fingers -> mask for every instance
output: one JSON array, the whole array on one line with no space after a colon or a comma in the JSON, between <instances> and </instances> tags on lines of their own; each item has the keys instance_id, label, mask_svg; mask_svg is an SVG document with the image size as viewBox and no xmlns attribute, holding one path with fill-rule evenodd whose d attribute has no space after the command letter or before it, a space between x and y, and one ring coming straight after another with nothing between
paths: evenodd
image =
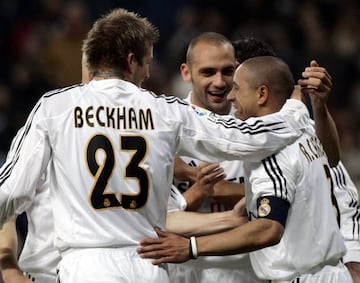
<instances>
[{"instance_id":1,"label":"fingers","mask_svg":"<svg viewBox=\"0 0 360 283\"><path fill-rule=\"evenodd\" d=\"M311 60L310 65L312 67L318 67L319 65L316 60Z\"/></svg>"},{"instance_id":2,"label":"fingers","mask_svg":"<svg viewBox=\"0 0 360 283\"><path fill-rule=\"evenodd\" d=\"M316 61L314 60L310 63L311 67L307 67L303 73L302 71L302 76L303 78L298 80L298 83L303 89L305 91L313 89L320 92L330 92L331 87L332 89L332 84L331 77L325 68L319 67ZM310 92L310 94L315 92Z\"/></svg>"},{"instance_id":3,"label":"fingers","mask_svg":"<svg viewBox=\"0 0 360 283\"><path fill-rule=\"evenodd\" d=\"M162 238L144 238L146 239L142 239L139 243L141 246L158 245L162 244L163 241Z\"/></svg>"},{"instance_id":4,"label":"fingers","mask_svg":"<svg viewBox=\"0 0 360 283\"><path fill-rule=\"evenodd\" d=\"M332 86L332 82L327 80L324 80L316 78L310 78L308 79L302 79L298 80L298 84L302 87L302 89L306 88L307 89L313 89L319 91L328 91L330 90Z\"/></svg>"},{"instance_id":5,"label":"fingers","mask_svg":"<svg viewBox=\"0 0 360 283\"><path fill-rule=\"evenodd\" d=\"M176 260L175 262L171 256L168 257L162 257L158 259L153 259L152 262L153 265L160 265L166 263L177 263Z\"/></svg>"},{"instance_id":6,"label":"fingers","mask_svg":"<svg viewBox=\"0 0 360 283\"><path fill-rule=\"evenodd\" d=\"M164 263L173 262L174 262L174 260L171 254L169 255L164 255L164 250L160 249L155 246L149 246L147 247L141 247L137 248L137 252L140 257L142 258L146 258L153 259L152 262L153 265L159 265Z\"/></svg>"},{"instance_id":7,"label":"fingers","mask_svg":"<svg viewBox=\"0 0 360 283\"><path fill-rule=\"evenodd\" d=\"M325 68L319 66L316 61L312 61L310 67L306 67L304 71L303 73L302 71L302 77L305 79L311 78L315 78L319 79L328 85L332 84L331 80L332 80L331 76Z\"/></svg>"},{"instance_id":8,"label":"fingers","mask_svg":"<svg viewBox=\"0 0 360 283\"><path fill-rule=\"evenodd\" d=\"M159 237L164 237L168 236L168 233L160 229L159 227L155 227L155 229L154 227L155 231Z\"/></svg>"},{"instance_id":9,"label":"fingers","mask_svg":"<svg viewBox=\"0 0 360 283\"><path fill-rule=\"evenodd\" d=\"M199 182L204 185L205 184L210 184L210 183L214 184L225 178L224 168L220 167L219 163L212 163L210 164L202 164L199 168L199 169L197 177L198 182Z\"/></svg>"},{"instance_id":10,"label":"fingers","mask_svg":"<svg viewBox=\"0 0 360 283\"><path fill-rule=\"evenodd\" d=\"M148 258L153 259L152 264L156 265L164 263L174 262L183 262L189 260L189 239L180 236L173 233L161 231L159 228L155 228L156 231L160 238L150 238L144 239L140 241L140 247L137 248L137 252L141 258Z\"/></svg>"}]
</instances>

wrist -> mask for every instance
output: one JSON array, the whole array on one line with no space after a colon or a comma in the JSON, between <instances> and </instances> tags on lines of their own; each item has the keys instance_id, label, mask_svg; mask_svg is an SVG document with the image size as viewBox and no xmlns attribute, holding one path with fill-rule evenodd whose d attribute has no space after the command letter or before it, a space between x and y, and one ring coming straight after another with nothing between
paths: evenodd
<instances>
[{"instance_id":1,"label":"wrist","mask_svg":"<svg viewBox=\"0 0 360 283\"><path fill-rule=\"evenodd\" d=\"M316 95L310 95L311 105L314 110L323 111L327 111L327 101L326 99L322 99L315 96Z\"/></svg>"},{"instance_id":2,"label":"wrist","mask_svg":"<svg viewBox=\"0 0 360 283\"><path fill-rule=\"evenodd\" d=\"M195 236L191 236L190 238L189 245L189 255L190 259L194 259L198 258L198 252L197 247L196 238Z\"/></svg>"}]
</instances>

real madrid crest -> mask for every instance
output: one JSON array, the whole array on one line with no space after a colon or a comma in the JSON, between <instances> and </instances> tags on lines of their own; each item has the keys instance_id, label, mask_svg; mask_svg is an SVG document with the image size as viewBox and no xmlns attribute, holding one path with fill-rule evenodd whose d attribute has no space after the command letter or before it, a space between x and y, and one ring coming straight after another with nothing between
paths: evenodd
<instances>
[{"instance_id":1,"label":"real madrid crest","mask_svg":"<svg viewBox=\"0 0 360 283\"><path fill-rule=\"evenodd\" d=\"M263 198L260 202L260 206L258 208L258 216L260 217L264 217L268 215L271 211L271 206L269 204L269 199L265 198Z\"/></svg>"}]
</instances>

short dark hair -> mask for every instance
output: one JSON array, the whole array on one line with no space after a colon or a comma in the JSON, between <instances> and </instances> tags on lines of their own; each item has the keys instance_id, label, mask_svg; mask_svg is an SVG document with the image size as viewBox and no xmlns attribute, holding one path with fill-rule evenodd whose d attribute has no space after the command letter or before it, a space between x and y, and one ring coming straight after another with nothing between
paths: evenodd
<instances>
[{"instance_id":1,"label":"short dark hair","mask_svg":"<svg viewBox=\"0 0 360 283\"><path fill-rule=\"evenodd\" d=\"M225 36L219 33L215 32L204 32L199 35L191 40L188 46L187 52L186 55L186 60L187 64L191 64L192 58L192 51L193 49L198 43L203 42L212 44L217 45L228 44L229 46L233 46L230 40Z\"/></svg>"},{"instance_id":2,"label":"short dark hair","mask_svg":"<svg viewBox=\"0 0 360 283\"><path fill-rule=\"evenodd\" d=\"M232 41L235 51L235 56L238 62L241 63L247 59L260 56L276 56L276 54L274 50L270 45L265 42L260 40L253 37L246 37L244 36Z\"/></svg>"},{"instance_id":3,"label":"short dark hair","mask_svg":"<svg viewBox=\"0 0 360 283\"><path fill-rule=\"evenodd\" d=\"M159 39L159 32L157 28L145 18L121 8L114 10L98 19L94 24L83 43L82 52L86 55L88 68L90 73L95 74L100 70L107 69L111 69L116 72L120 73L127 68L126 58L128 54L132 52L140 65L143 64L143 59L146 53L147 47L156 43Z\"/></svg>"}]
</instances>

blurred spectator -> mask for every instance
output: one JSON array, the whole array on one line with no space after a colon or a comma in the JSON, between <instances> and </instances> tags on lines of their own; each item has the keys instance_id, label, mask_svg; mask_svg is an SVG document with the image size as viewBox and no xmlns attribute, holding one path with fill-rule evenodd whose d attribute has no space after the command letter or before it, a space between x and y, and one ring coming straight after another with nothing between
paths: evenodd
<instances>
[{"instance_id":1,"label":"blurred spectator","mask_svg":"<svg viewBox=\"0 0 360 283\"><path fill-rule=\"evenodd\" d=\"M5 85L0 83L0 165L5 161L6 155L8 151L12 136L15 134L15 128L10 125L12 116L11 110L12 97L10 89Z\"/></svg>"},{"instance_id":2,"label":"blurred spectator","mask_svg":"<svg viewBox=\"0 0 360 283\"><path fill-rule=\"evenodd\" d=\"M84 39L89 28L89 17L87 7L82 1L75 0L65 3L61 10L62 11L61 24L59 29L53 36L45 47L43 53L43 72L49 82L50 80L54 87L62 87L74 84L79 83L81 79L81 69L80 65L81 59L81 50L83 39Z\"/></svg>"}]
</instances>

